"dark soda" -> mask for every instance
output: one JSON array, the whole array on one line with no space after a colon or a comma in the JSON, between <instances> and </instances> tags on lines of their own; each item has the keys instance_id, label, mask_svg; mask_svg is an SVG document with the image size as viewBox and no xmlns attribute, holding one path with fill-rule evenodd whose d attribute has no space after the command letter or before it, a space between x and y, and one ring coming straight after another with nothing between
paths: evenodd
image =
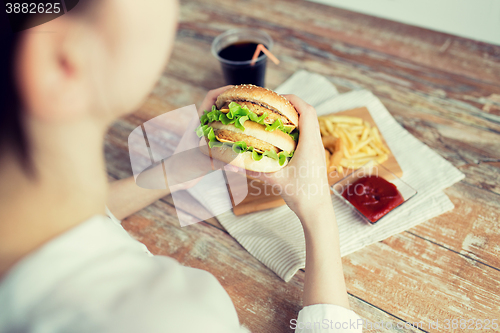
<instances>
[{"instance_id":1,"label":"dark soda","mask_svg":"<svg viewBox=\"0 0 500 333\"><path fill-rule=\"evenodd\" d=\"M219 51L218 56L228 61L222 62L221 63L222 70L227 84L231 84L235 85L242 84L252 84L263 87L265 82L265 76L267 57L261 53L258 59L253 66L249 64L258 45L259 44L251 41L239 41L239 42L229 45Z\"/></svg>"}]
</instances>

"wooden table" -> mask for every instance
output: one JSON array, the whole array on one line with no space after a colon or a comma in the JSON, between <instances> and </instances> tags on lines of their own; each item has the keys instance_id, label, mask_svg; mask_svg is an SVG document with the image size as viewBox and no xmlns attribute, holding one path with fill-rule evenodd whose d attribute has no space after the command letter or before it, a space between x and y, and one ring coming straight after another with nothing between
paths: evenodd
<instances>
[{"instance_id":1,"label":"wooden table","mask_svg":"<svg viewBox=\"0 0 500 333\"><path fill-rule=\"evenodd\" d=\"M500 47L299 0L249 0L236 2L228 0L182 0L181 18L173 55L160 81L144 105L135 113L116 122L109 131L105 149L110 179L131 176L126 138L134 127L162 113L194 103L199 104L208 90L224 84L217 61L210 55L210 45L215 36L228 29L248 26L266 30L276 42L274 52L281 60L280 66L268 63L267 86L274 89L297 70L303 69L325 75L342 93L354 89L368 89L378 96L400 124L466 174L464 180L445 191L455 205L454 210L343 258L344 269L352 309L368 321L398 324L424 322L421 328L392 329L407 332L443 332L444 319L500 319ZM289 283L285 283L243 249L214 219L183 228L179 226L170 195L124 221L124 227L154 253L174 257L183 264L208 270L216 276L232 298L242 323L254 332L290 332L289 323L300 311L304 272L300 271ZM440 329L428 328L429 322L440 322ZM197 207L180 213L196 215ZM387 331L374 328L365 332Z\"/></svg>"}]
</instances>

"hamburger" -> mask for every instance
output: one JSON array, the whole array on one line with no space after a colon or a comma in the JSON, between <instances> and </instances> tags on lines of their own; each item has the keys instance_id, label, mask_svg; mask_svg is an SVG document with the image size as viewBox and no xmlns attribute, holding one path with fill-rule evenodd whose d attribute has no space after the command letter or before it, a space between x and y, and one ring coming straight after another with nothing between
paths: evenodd
<instances>
[{"instance_id":1,"label":"hamburger","mask_svg":"<svg viewBox=\"0 0 500 333\"><path fill-rule=\"evenodd\" d=\"M287 165L295 150L298 138L298 113L291 103L284 97L268 89L252 85L239 85L229 89L219 95L210 112L206 110L200 118L200 125L196 131L198 136L203 138L200 142L200 148L203 153L221 161L247 170L259 172L275 172ZM202 143L206 139L207 145Z\"/></svg>"}]
</instances>

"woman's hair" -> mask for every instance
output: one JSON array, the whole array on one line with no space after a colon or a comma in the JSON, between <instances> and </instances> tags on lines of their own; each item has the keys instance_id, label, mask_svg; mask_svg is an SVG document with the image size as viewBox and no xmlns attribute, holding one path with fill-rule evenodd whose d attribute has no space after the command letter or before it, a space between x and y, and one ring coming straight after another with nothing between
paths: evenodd
<instances>
[{"instance_id":1,"label":"woman's hair","mask_svg":"<svg viewBox=\"0 0 500 333\"><path fill-rule=\"evenodd\" d=\"M30 149L29 144L23 124L23 104L19 93L15 76L16 51L23 32L17 32L32 22L37 14L33 14L30 16L16 16L15 21L9 21L9 17L5 12L1 12L0 15L0 121L0 160L7 147L16 153L19 160L22 166L28 174L32 174L33 170L30 157ZM66 14L69 15L79 16L89 12L89 5L96 1L90 0L85 0L80 2L72 0L70 10L78 3L77 7Z\"/></svg>"},{"instance_id":2,"label":"woman's hair","mask_svg":"<svg viewBox=\"0 0 500 333\"><path fill-rule=\"evenodd\" d=\"M16 152L22 164L28 171L30 167L29 154L29 149L26 136L22 124L22 107L18 91L14 74L15 68L15 51L21 34L12 32L6 13L1 13L0 28L2 32L0 39L0 87L1 91L0 98L0 155L4 150L8 146Z\"/></svg>"}]
</instances>

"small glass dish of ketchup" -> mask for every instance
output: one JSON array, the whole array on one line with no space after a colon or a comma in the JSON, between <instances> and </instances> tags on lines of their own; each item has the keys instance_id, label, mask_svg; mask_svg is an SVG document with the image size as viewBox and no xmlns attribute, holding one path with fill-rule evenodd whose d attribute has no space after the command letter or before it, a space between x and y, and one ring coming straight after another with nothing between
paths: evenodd
<instances>
[{"instance_id":1,"label":"small glass dish of ketchup","mask_svg":"<svg viewBox=\"0 0 500 333\"><path fill-rule=\"evenodd\" d=\"M351 207L366 223L373 224L389 217L396 210L417 194L417 191L410 186L385 167L375 161L371 161L334 184L332 187L334 194Z\"/></svg>"}]
</instances>

